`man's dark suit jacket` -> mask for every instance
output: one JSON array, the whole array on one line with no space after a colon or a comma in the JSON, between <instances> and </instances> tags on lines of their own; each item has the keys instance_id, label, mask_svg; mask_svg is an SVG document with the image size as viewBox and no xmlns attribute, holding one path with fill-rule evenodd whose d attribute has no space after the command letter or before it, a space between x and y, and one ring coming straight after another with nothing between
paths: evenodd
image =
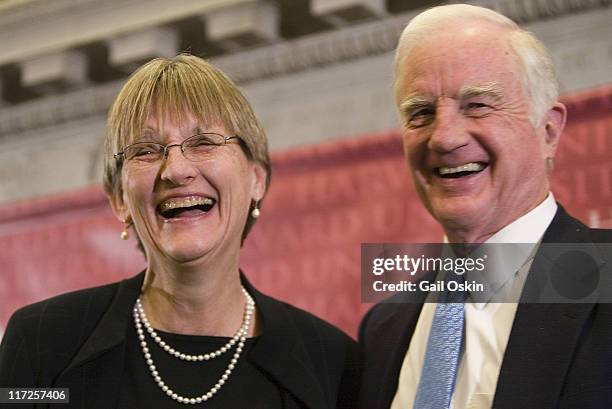
<instances>
[{"instance_id":1,"label":"man's dark suit jacket","mask_svg":"<svg viewBox=\"0 0 612 409\"><path fill-rule=\"evenodd\" d=\"M581 409L612 408L612 303L548 304L521 303L518 307L501 367L493 404L494 409L529 409L570 408ZM401 367L423 304L381 303L372 308L362 321L359 337L365 351L365 359L359 407L363 409L388 409L396 393ZM558 210L543 238L542 243L578 243L595 248L594 243L608 243L612 241L612 230L592 230L568 215L560 205ZM526 287L535 288L533 281L536 277L534 270L544 265L547 261L538 251L528 275ZM602 258L597 261L599 266L611 263L611 255L594 250Z\"/></svg>"},{"instance_id":2,"label":"man's dark suit jacket","mask_svg":"<svg viewBox=\"0 0 612 409\"><path fill-rule=\"evenodd\" d=\"M0 348L0 387L70 387L70 404L51 405L58 408L109 409L116 407L125 360L125 339L128 326L132 324L132 309L140 291L144 273L132 278L109 285L65 294L18 310L10 320ZM243 276L243 284L253 297L263 320L263 333L247 357L276 381L283 392L284 408L291 409L354 408L359 384L360 352L357 343L336 328L306 312L266 296L254 289ZM19 404L10 406L23 409L48 407Z\"/></svg>"}]
</instances>

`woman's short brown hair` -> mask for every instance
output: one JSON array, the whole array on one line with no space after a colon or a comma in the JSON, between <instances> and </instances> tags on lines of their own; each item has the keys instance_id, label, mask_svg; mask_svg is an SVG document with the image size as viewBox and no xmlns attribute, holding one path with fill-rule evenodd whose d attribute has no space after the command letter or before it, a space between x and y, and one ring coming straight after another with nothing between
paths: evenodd
<instances>
[{"instance_id":1,"label":"woman's short brown hair","mask_svg":"<svg viewBox=\"0 0 612 409\"><path fill-rule=\"evenodd\" d=\"M231 135L238 135L244 142L242 146L247 158L263 166L267 173L266 190L270 181L271 169L266 136L248 101L231 79L220 70L199 57L187 54L181 54L172 59L158 58L147 63L134 72L120 91L109 111L105 144L103 187L109 197L118 197L122 194L121 179L122 161L114 158L114 154L135 141L141 135L146 119L153 113L162 112L167 113L181 121L189 112L205 127L222 124ZM255 221L250 214L243 232L243 240Z\"/></svg>"}]
</instances>

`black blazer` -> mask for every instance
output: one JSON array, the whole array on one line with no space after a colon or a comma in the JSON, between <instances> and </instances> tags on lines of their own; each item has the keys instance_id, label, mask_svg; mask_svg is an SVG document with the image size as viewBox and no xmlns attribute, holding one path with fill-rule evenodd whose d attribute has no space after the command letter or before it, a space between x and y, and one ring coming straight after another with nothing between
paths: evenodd
<instances>
[{"instance_id":1,"label":"black blazer","mask_svg":"<svg viewBox=\"0 0 612 409\"><path fill-rule=\"evenodd\" d=\"M70 387L70 404L50 405L57 408L109 409L117 406L120 387L120 376L124 369L127 326L131 323L131 312L144 278L143 272L135 277L112 284L65 294L20 309L11 317L0 347L0 387ZM263 319L263 331L261 337L249 354L249 359L272 377L282 387L285 407L294 409L354 408L358 392L361 354L357 343L338 329L308 313L259 293L243 276L243 284L254 298ZM24 409L50 407L45 404L33 405L18 404L9 406Z\"/></svg>"},{"instance_id":2,"label":"black blazer","mask_svg":"<svg viewBox=\"0 0 612 409\"><path fill-rule=\"evenodd\" d=\"M554 408L597 409L612 408L612 303L553 304L521 303L518 307L501 367L493 404L494 409L545 409ZM365 351L365 358L359 407L363 409L388 409L395 395L402 364L423 304L380 303L373 307L363 319L359 333L359 339ZM592 248L602 272L607 271L612 263L612 254L604 254L592 243L608 243L612 241L612 230L597 230L589 228L570 216L560 206L543 239L543 243L575 243ZM538 289L537 276L533 272L550 266L550 259L539 251L536 255L524 288ZM589 271L577 271L578 277L584 272L587 276Z\"/></svg>"}]
</instances>

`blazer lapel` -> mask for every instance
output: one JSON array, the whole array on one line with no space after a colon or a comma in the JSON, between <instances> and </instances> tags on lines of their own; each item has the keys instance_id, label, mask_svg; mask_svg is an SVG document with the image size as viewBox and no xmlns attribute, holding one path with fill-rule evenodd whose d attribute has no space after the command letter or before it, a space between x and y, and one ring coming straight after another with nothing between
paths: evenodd
<instances>
[{"instance_id":1,"label":"blazer lapel","mask_svg":"<svg viewBox=\"0 0 612 409\"><path fill-rule=\"evenodd\" d=\"M499 376L493 407L497 409L513 409L527 407L543 409L556 407L571 360L583 326L594 306L593 304L520 304L518 308Z\"/></svg>"},{"instance_id":2,"label":"blazer lapel","mask_svg":"<svg viewBox=\"0 0 612 409\"><path fill-rule=\"evenodd\" d=\"M381 363L385 369L382 376L377 379L372 379L373 382L378 383L378 397L375 404L375 408L386 409L390 407L398 387L400 371L413 334L417 324L419 315L422 308L422 304L411 304L409 305L400 305L394 316L389 318L388 326L387 330L389 335L384 344L380 345L380 355Z\"/></svg>"},{"instance_id":3,"label":"blazer lapel","mask_svg":"<svg viewBox=\"0 0 612 409\"><path fill-rule=\"evenodd\" d=\"M427 293L420 292L411 295L406 299L404 295L400 294L375 307L376 310L371 310L362 322L360 332L360 342L365 350L365 367L359 401L362 409L386 409L390 407L397 390L399 377L402 365L421 312ZM421 281L432 281L435 277L435 273L428 273ZM370 314L376 314L375 321L369 322Z\"/></svg>"},{"instance_id":4,"label":"blazer lapel","mask_svg":"<svg viewBox=\"0 0 612 409\"><path fill-rule=\"evenodd\" d=\"M56 381L54 386L70 388L71 401L81 401L89 409L107 409L116 407L124 363L124 344L127 327L130 320L132 308L140 290L144 277L144 272L139 275L121 282L116 295L109 308L100 321L98 325L67 367L60 375Z\"/></svg>"},{"instance_id":5,"label":"blazer lapel","mask_svg":"<svg viewBox=\"0 0 612 409\"><path fill-rule=\"evenodd\" d=\"M317 376L309 355L297 328L293 324L292 318L280 303L258 292L242 274L241 276L243 284L255 300L262 317L264 330L259 340L249 355L250 359L264 371L272 376L276 382L285 388L308 408L313 409L319 409L332 408L321 386L322 382Z\"/></svg>"},{"instance_id":6,"label":"blazer lapel","mask_svg":"<svg viewBox=\"0 0 612 409\"><path fill-rule=\"evenodd\" d=\"M499 375L493 407L497 409L511 409L529 407L543 409L556 407L571 360L582 329L595 305L594 303L543 304L535 302L546 283L548 275L540 273L552 270L551 258L542 251L538 251L526 282L522 298L523 302L519 303ZM557 212L541 243L580 243L587 246L591 241L587 227L570 217L560 205ZM597 260L597 266L603 266L601 260Z\"/></svg>"}]
</instances>

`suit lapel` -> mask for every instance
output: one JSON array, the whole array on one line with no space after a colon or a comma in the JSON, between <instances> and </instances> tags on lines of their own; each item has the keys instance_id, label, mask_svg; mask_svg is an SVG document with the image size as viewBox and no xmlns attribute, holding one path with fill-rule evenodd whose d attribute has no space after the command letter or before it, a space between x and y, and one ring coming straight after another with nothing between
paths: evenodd
<instances>
[{"instance_id":1,"label":"suit lapel","mask_svg":"<svg viewBox=\"0 0 612 409\"><path fill-rule=\"evenodd\" d=\"M412 304L407 306L401 306L403 311L395 313L395 317L390 319L394 326L389 327L389 337L385 345L382 345L381 352L386 354L385 371L383 377L380 378L380 392L376 408L389 408L397 390L401 368L413 334L417 324L423 304ZM384 361L385 358L381 357Z\"/></svg>"},{"instance_id":2,"label":"suit lapel","mask_svg":"<svg viewBox=\"0 0 612 409\"><path fill-rule=\"evenodd\" d=\"M518 308L499 376L493 407L497 409L513 409L521 407L536 407L542 409L556 407L571 360L583 326L594 306L593 304L520 304Z\"/></svg>"},{"instance_id":3,"label":"suit lapel","mask_svg":"<svg viewBox=\"0 0 612 409\"><path fill-rule=\"evenodd\" d=\"M378 305L368 313L361 325L360 341L365 350L365 369L362 376L364 380L360 393L360 407L364 409L386 409L390 407L397 390L401 368L412 337L418 321L427 293L420 292L415 295L411 294L408 300L403 300L404 294L392 297L396 300L390 300ZM432 281L436 274L427 274L422 281ZM369 322L370 316L375 314L376 318Z\"/></svg>"},{"instance_id":4,"label":"suit lapel","mask_svg":"<svg viewBox=\"0 0 612 409\"><path fill-rule=\"evenodd\" d=\"M98 325L67 367L60 375L56 381L54 386L70 388L71 401L84 402L84 407L91 409L109 409L117 406L124 364L125 338L128 324L130 320L132 308L140 290L144 277L144 272L130 279L121 282L116 295L109 308L100 321Z\"/></svg>"},{"instance_id":5,"label":"suit lapel","mask_svg":"<svg viewBox=\"0 0 612 409\"><path fill-rule=\"evenodd\" d=\"M542 251L538 251L526 282L522 298L525 302L519 303L499 375L493 407L497 409L513 409L521 407L553 408L557 406L567 372L582 329L595 305L591 303L559 304L549 304L535 303L546 283L547 275L540 272L551 271L551 259ZM587 227L570 217L560 205L557 213L543 238L542 243L581 243L586 246L591 242Z\"/></svg>"}]
</instances>

